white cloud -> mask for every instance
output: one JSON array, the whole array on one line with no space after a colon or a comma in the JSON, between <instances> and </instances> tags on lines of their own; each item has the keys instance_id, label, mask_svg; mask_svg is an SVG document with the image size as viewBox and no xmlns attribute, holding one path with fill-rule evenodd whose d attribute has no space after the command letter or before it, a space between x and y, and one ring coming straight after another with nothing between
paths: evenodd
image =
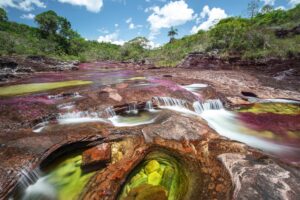
<instances>
[{"instance_id":1,"label":"white cloud","mask_svg":"<svg viewBox=\"0 0 300 200\"><path fill-rule=\"evenodd\" d=\"M24 14L19 18L25 19L29 19L30 20L34 19L35 15L31 13L27 13L29 14Z\"/></svg>"},{"instance_id":2,"label":"white cloud","mask_svg":"<svg viewBox=\"0 0 300 200\"><path fill-rule=\"evenodd\" d=\"M136 28L134 24L132 23L129 24L129 29L135 29Z\"/></svg>"},{"instance_id":3,"label":"white cloud","mask_svg":"<svg viewBox=\"0 0 300 200\"><path fill-rule=\"evenodd\" d=\"M300 3L300 0L288 0L290 5L294 6Z\"/></svg>"},{"instance_id":4,"label":"white cloud","mask_svg":"<svg viewBox=\"0 0 300 200\"><path fill-rule=\"evenodd\" d=\"M206 6L204 6L199 18L197 19L198 23L202 20L206 18L207 18L206 21L203 22L196 26L193 26L192 30L191 31L192 34L196 33L200 30L207 30L216 24L222 19L227 18L228 16L224 10L220 8L212 8L211 10L207 4Z\"/></svg>"},{"instance_id":5,"label":"white cloud","mask_svg":"<svg viewBox=\"0 0 300 200\"><path fill-rule=\"evenodd\" d=\"M128 24L132 22L132 18L131 17L127 19L126 22Z\"/></svg>"},{"instance_id":6,"label":"white cloud","mask_svg":"<svg viewBox=\"0 0 300 200\"><path fill-rule=\"evenodd\" d=\"M272 5L272 7L275 3L275 0L263 0L264 5Z\"/></svg>"},{"instance_id":7,"label":"white cloud","mask_svg":"<svg viewBox=\"0 0 300 200\"><path fill-rule=\"evenodd\" d=\"M194 15L194 10L188 7L187 3L183 0L178 0L180 1L172 1L162 7L161 8L157 6L148 8L148 9L144 10L148 12L152 11L152 13L147 19L147 20L150 24L151 35L153 36L158 34L161 28L169 28L172 26L176 26L184 24L194 18L193 13Z\"/></svg>"},{"instance_id":8,"label":"white cloud","mask_svg":"<svg viewBox=\"0 0 300 200\"><path fill-rule=\"evenodd\" d=\"M132 22L133 21L131 17L129 18L125 21L128 25L128 28L131 29L141 28L144 26L140 25L137 25Z\"/></svg>"},{"instance_id":9,"label":"white cloud","mask_svg":"<svg viewBox=\"0 0 300 200\"><path fill-rule=\"evenodd\" d=\"M116 23L116 24L113 25L117 28L118 26L119 28L119 24Z\"/></svg>"},{"instance_id":10,"label":"white cloud","mask_svg":"<svg viewBox=\"0 0 300 200\"><path fill-rule=\"evenodd\" d=\"M96 40L99 42L103 42L115 44L120 45L122 45L126 42L123 40L119 39L119 34L117 30L116 32L105 35L99 36L100 37Z\"/></svg>"},{"instance_id":11,"label":"white cloud","mask_svg":"<svg viewBox=\"0 0 300 200\"><path fill-rule=\"evenodd\" d=\"M103 0L57 0L62 3L67 3L78 6L85 6L88 11L95 12L99 12L101 9L103 5Z\"/></svg>"},{"instance_id":12,"label":"white cloud","mask_svg":"<svg viewBox=\"0 0 300 200\"><path fill-rule=\"evenodd\" d=\"M35 7L44 8L46 8L46 6L42 1L38 0L22 0L18 1L14 0L0 0L0 7L10 7L18 9L25 11L30 11L34 10Z\"/></svg>"}]
</instances>

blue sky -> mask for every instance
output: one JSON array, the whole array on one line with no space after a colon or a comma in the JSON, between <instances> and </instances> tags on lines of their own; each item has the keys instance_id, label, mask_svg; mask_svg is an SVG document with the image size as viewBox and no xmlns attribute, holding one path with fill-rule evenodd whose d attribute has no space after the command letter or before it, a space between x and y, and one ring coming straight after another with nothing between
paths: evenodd
<instances>
[{"instance_id":1,"label":"blue sky","mask_svg":"<svg viewBox=\"0 0 300 200\"><path fill-rule=\"evenodd\" d=\"M217 22L221 19L230 16L247 16L247 5L250 0L149 0L0 0L0 7L3 7L8 13L9 20L24 23L32 26L36 26L33 19L35 15L48 10L53 10L60 15L65 17L72 23L72 27L82 35L85 39L111 42L119 44L138 36L144 36L151 40L153 45L162 44L168 42L167 32L171 26L175 26L179 31L178 37L194 33L201 29L206 30L213 26ZM276 8L280 7L286 9L288 9L300 2L300 0L262 0L261 5L270 4Z\"/></svg>"}]
</instances>

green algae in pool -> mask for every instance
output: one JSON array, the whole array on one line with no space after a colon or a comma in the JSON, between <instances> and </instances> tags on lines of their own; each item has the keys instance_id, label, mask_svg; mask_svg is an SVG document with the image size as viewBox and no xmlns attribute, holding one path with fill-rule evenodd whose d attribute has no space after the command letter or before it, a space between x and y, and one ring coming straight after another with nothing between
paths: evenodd
<instances>
[{"instance_id":1,"label":"green algae in pool","mask_svg":"<svg viewBox=\"0 0 300 200\"><path fill-rule=\"evenodd\" d=\"M70 156L61 158L51 166L48 168L49 173L42 177L35 184L31 186L25 191L25 195L23 199L29 200L36 199L40 200L45 199L51 199L60 200L71 199L69 200L77 199L86 184L94 173L85 173L82 171L80 166L82 161L82 156L77 154Z\"/></svg>"},{"instance_id":2,"label":"green algae in pool","mask_svg":"<svg viewBox=\"0 0 300 200\"><path fill-rule=\"evenodd\" d=\"M64 87L77 86L81 85L85 85L93 83L92 81L74 80L70 81L57 82L43 83L36 83L26 84L14 85L2 87L0 87L0 96L9 96L20 95L30 93L38 92L42 91L55 89Z\"/></svg>"},{"instance_id":3,"label":"green algae in pool","mask_svg":"<svg viewBox=\"0 0 300 200\"><path fill-rule=\"evenodd\" d=\"M125 127L136 126L141 125L154 123L157 118L159 113L157 112L156 112L141 111L136 114L125 114L125 113L122 115L114 117L110 119L113 125L117 127Z\"/></svg>"},{"instance_id":4,"label":"green algae in pool","mask_svg":"<svg viewBox=\"0 0 300 200\"><path fill-rule=\"evenodd\" d=\"M188 186L187 177L182 167L177 160L173 157L161 152L151 152L145 159L142 164L137 167L130 176L126 184L125 184L119 197L119 200L158 200L156 199L165 200L176 200L183 199Z\"/></svg>"},{"instance_id":5,"label":"green algae in pool","mask_svg":"<svg viewBox=\"0 0 300 200\"><path fill-rule=\"evenodd\" d=\"M300 105L298 104L279 103L256 103L250 106L246 106L236 111L241 112L249 112L258 114L263 113L283 114L294 115L299 115L300 113Z\"/></svg>"}]
</instances>

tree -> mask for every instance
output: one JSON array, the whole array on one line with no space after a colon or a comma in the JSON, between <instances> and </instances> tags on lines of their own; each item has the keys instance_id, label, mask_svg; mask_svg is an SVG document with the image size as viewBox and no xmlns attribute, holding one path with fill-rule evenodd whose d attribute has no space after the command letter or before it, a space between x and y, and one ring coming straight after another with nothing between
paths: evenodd
<instances>
[{"instance_id":1,"label":"tree","mask_svg":"<svg viewBox=\"0 0 300 200\"><path fill-rule=\"evenodd\" d=\"M50 10L45 12L44 12L40 14L35 17L35 20L38 24L40 29L46 37L52 34L56 34L57 31L59 27L59 18L57 14L54 11Z\"/></svg>"},{"instance_id":2,"label":"tree","mask_svg":"<svg viewBox=\"0 0 300 200\"><path fill-rule=\"evenodd\" d=\"M248 12L251 19L253 18L258 14L259 10L259 6L260 0L251 0L250 4L249 2L248 5Z\"/></svg>"},{"instance_id":3,"label":"tree","mask_svg":"<svg viewBox=\"0 0 300 200\"><path fill-rule=\"evenodd\" d=\"M273 6L266 4L268 5L264 5L262 8L261 13L264 14L268 13L274 10Z\"/></svg>"},{"instance_id":4,"label":"tree","mask_svg":"<svg viewBox=\"0 0 300 200\"><path fill-rule=\"evenodd\" d=\"M8 19L6 11L2 8L0 8L0 21L7 21Z\"/></svg>"},{"instance_id":5,"label":"tree","mask_svg":"<svg viewBox=\"0 0 300 200\"><path fill-rule=\"evenodd\" d=\"M175 35L178 35L178 30L172 26L170 30L168 31L168 35L170 38L170 42L172 42L175 38L174 39Z\"/></svg>"}]
</instances>

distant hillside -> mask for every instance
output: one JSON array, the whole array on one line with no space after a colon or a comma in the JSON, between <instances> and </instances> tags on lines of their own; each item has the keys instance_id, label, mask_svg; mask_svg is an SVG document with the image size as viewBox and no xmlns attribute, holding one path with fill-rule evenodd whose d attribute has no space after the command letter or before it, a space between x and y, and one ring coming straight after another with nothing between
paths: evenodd
<instances>
[{"instance_id":1,"label":"distant hillside","mask_svg":"<svg viewBox=\"0 0 300 200\"><path fill-rule=\"evenodd\" d=\"M289 10L275 10L269 9L251 19L237 17L233 17L222 20L214 27L208 31L200 31L196 34L173 40L161 47L156 49L150 49L146 47L147 39L143 37L136 38L120 46L108 43L99 43L96 41L85 41L79 34L72 30L69 22L52 11L48 11L58 18L63 20L63 23L56 28L62 28L67 24L68 32L62 30L54 32L45 36L45 30L42 30L42 26L35 28L25 25L8 21L4 16L0 21L0 55L44 55L65 60L107 60L148 61L154 63L159 66L176 66L189 52L197 52L212 53L224 58L234 55L237 55L244 59L253 59L269 57L290 58L300 57L300 4L294 8ZM41 14L42 17L46 16L47 12Z\"/></svg>"},{"instance_id":2,"label":"distant hillside","mask_svg":"<svg viewBox=\"0 0 300 200\"><path fill-rule=\"evenodd\" d=\"M149 54L149 58L153 59L153 61L160 65L173 66L175 65L190 52L200 52L216 54L221 57L225 58L231 55L236 55L240 56L244 59L253 59L269 57L289 58L300 57L300 5L298 5L294 8L286 11L282 10L272 10L264 14L259 14L252 19L249 19L237 17L228 18L220 21L214 28L206 32L200 31L196 34L184 37L173 41L156 50L151 51Z\"/></svg>"}]
</instances>

